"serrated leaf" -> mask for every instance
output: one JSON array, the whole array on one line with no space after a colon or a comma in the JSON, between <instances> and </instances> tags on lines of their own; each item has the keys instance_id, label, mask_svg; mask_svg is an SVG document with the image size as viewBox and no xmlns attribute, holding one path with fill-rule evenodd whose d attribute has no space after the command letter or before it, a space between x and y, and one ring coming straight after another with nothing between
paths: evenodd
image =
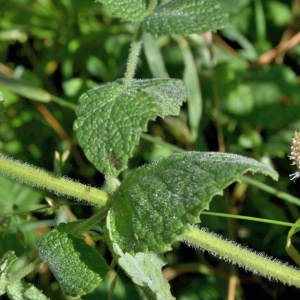
<instances>
[{"instance_id":1,"label":"serrated leaf","mask_svg":"<svg viewBox=\"0 0 300 300\"><path fill-rule=\"evenodd\" d=\"M11 300L49 300L49 298L44 295L40 290L36 288L33 284L25 282L24 280L20 280L22 281L17 281L11 286L7 286L7 292Z\"/></svg>"},{"instance_id":2,"label":"serrated leaf","mask_svg":"<svg viewBox=\"0 0 300 300\"><path fill-rule=\"evenodd\" d=\"M107 236L109 245L114 257L118 263L128 275L134 283L138 285L143 289L149 300L170 300L175 299L171 294L170 290L170 286L167 280L162 277L161 269L166 263L161 255L154 252L144 253L142 252L132 255L126 252L125 255L116 242L113 242L113 238L111 235L111 231L112 230L108 229L108 236ZM110 222L108 222L109 227Z\"/></svg>"},{"instance_id":3,"label":"serrated leaf","mask_svg":"<svg viewBox=\"0 0 300 300\"><path fill-rule=\"evenodd\" d=\"M126 168L128 160L132 155L134 147L138 142L142 131L146 131L148 121L155 119L157 115L164 117L167 114L178 114L180 106L186 97L186 90L184 85L180 80L172 79L159 79L155 80L145 80L141 81L135 80L127 90L123 91L121 85L117 83L107 84L96 89L89 90L80 97L79 102L80 103L76 111L77 118L74 124L74 130L77 130L77 134L79 142L87 157L96 167L101 172L108 176L117 177L120 171Z\"/></svg>"},{"instance_id":4,"label":"serrated leaf","mask_svg":"<svg viewBox=\"0 0 300 300\"><path fill-rule=\"evenodd\" d=\"M180 235L188 231L187 223L200 223L199 215L203 209L208 209L213 196L223 193L223 189L235 181L240 181L246 171L261 172L270 176L274 179L278 178L278 173L268 166L253 159L233 154L228 154L213 152L189 152L181 154L175 154L158 160L152 164L141 167L130 174L114 194L114 204L109 212L108 225L111 231L110 235L123 251L133 253L151 251L162 252L171 250L171 244L175 241L180 240Z\"/></svg>"},{"instance_id":5,"label":"serrated leaf","mask_svg":"<svg viewBox=\"0 0 300 300\"><path fill-rule=\"evenodd\" d=\"M201 34L210 30L215 31L222 28L227 27L229 23L227 14L222 12L220 8L220 4L214 0L172 0L157 7L153 12L144 19L142 26L143 31L148 32L155 36L168 34L172 35L177 34L181 34L185 35L193 33Z\"/></svg>"},{"instance_id":6,"label":"serrated leaf","mask_svg":"<svg viewBox=\"0 0 300 300\"><path fill-rule=\"evenodd\" d=\"M163 118L167 115L179 115L180 106L186 101L187 97L187 90L185 85L182 80L174 79L151 79L149 80L133 80L131 85L129 89L140 90L146 92L150 94L155 98L157 105L157 115Z\"/></svg>"},{"instance_id":7,"label":"serrated leaf","mask_svg":"<svg viewBox=\"0 0 300 300\"><path fill-rule=\"evenodd\" d=\"M109 270L104 260L95 249L85 244L84 241L66 233L61 233L57 230L53 230L40 237L37 243L37 248L42 259L46 262L58 281L64 293L71 296L83 295L96 287L94 286L101 281L103 277Z\"/></svg>"},{"instance_id":8,"label":"serrated leaf","mask_svg":"<svg viewBox=\"0 0 300 300\"><path fill-rule=\"evenodd\" d=\"M139 22L143 20L147 14L146 5L146 1L144 0L96 0L99 2L103 3L107 9L109 9L113 14L116 17L122 18L122 21L126 21Z\"/></svg>"}]
</instances>

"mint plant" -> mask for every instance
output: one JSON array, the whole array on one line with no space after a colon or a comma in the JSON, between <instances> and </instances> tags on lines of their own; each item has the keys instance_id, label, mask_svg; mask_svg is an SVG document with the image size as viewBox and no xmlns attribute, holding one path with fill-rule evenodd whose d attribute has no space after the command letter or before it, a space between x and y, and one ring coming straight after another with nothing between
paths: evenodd
<instances>
[{"instance_id":1,"label":"mint plant","mask_svg":"<svg viewBox=\"0 0 300 300\"><path fill-rule=\"evenodd\" d=\"M297 270L244 249L195 226L200 220L199 216L203 210L208 210L210 202L215 195L221 195L226 187L235 181L241 181L243 174L249 171L253 173L259 172L278 180L278 173L268 166L253 159L237 155L213 152L189 152L168 156L132 171L119 186L117 178L121 171L125 169L142 132L146 131L149 120L155 120L157 116L178 115L180 106L185 102L188 96L184 83L178 79L160 79L138 80L133 78L143 33L147 32L154 36L199 33L219 29L228 26L228 15L222 12L217 1L211 0L196 0L192 1L174 0L158 6L155 0L130 0L112 1L100 0L116 17L136 23L136 32L129 55L127 69L124 78L111 83L107 83L84 93L79 99L74 126L80 144L86 156L100 172L104 174L110 190L108 193L44 171L4 156L0 156L0 173L53 192L100 206L100 211L88 219L66 224L62 223L55 229L41 236L36 245L41 257L12 277L8 275L9 266L17 259L13 251L7 252L0 261L0 295L7 293L11 299L46 299L45 295L31 284L25 282L22 278L45 261L53 273L65 294L72 296L84 295L95 287L109 271L106 261L95 249L85 244L82 233L89 232L96 238L91 229L102 225L105 218L105 238L115 261L136 284L142 288L148 299L173 299L168 282L162 278L161 269L166 263L162 254L172 250L172 244L177 241L182 241L194 247L203 249L264 276L300 287L300 274ZM4 110L3 101L0 97L0 121Z\"/></svg>"}]
</instances>

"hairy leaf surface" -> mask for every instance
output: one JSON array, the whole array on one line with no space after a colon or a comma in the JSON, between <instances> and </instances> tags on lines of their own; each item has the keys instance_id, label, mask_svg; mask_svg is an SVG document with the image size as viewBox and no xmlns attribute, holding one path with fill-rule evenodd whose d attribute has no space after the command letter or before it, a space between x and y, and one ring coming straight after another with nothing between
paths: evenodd
<instances>
[{"instance_id":1,"label":"hairy leaf surface","mask_svg":"<svg viewBox=\"0 0 300 300\"><path fill-rule=\"evenodd\" d=\"M131 84L129 90L133 89L140 90L146 92L150 94L155 98L157 105L157 115L163 118L167 115L179 115L180 106L186 101L187 97L187 90L185 85L182 80L170 79L151 79L149 80L133 80Z\"/></svg>"},{"instance_id":2,"label":"hairy leaf surface","mask_svg":"<svg viewBox=\"0 0 300 300\"><path fill-rule=\"evenodd\" d=\"M10 266L17 258L14 251L7 251L3 256L0 261L0 296L6 293L9 295L10 299L15 300L47 300L48 298L39 290L31 283L27 283L23 280L18 280L12 285L7 285L7 271Z\"/></svg>"},{"instance_id":3,"label":"hairy leaf surface","mask_svg":"<svg viewBox=\"0 0 300 300\"><path fill-rule=\"evenodd\" d=\"M103 3L107 9L109 9L113 14L116 17L122 18L122 21L126 21L139 22L143 20L147 14L146 5L146 1L144 0L96 0L99 2Z\"/></svg>"},{"instance_id":4,"label":"hairy leaf surface","mask_svg":"<svg viewBox=\"0 0 300 300\"><path fill-rule=\"evenodd\" d=\"M140 252L132 255L128 253L123 253L118 244L114 242L109 229L107 236L109 245L114 257L118 263L128 275L134 283L138 285L143 289L149 300L171 300L175 299L171 294L170 290L170 286L167 280L165 280L162 276L161 268L166 264L162 255L154 252L150 252L146 253ZM110 222L108 222L109 227Z\"/></svg>"},{"instance_id":5,"label":"hairy leaf surface","mask_svg":"<svg viewBox=\"0 0 300 300\"><path fill-rule=\"evenodd\" d=\"M74 130L77 130L77 134L79 142L87 157L96 167L101 172L109 176L117 177L120 171L126 168L128 160L132 155L134 147L138 142L142 131L146 131L148 121L167 114L178 114L179 107L186 98L186 93L184 85L180 80L168 79L155 80L135 81L127 90L123 91L122 86L118 83L108 84L95 89L89 90L80 97L78 109L76 109L77 119L74 124Z\"/></svg>"},{"instance_id":6,"label":"hairy leaf surface","mask_svg":"<svg viewBox=\"0 0 300 300\"><path fill-rule=\"evenodd\" d=\"M181 154L175 154L158 160L152 164L144 166L132 172L124 181L114 195L115 201L110 211L108 220L112 238L124 252L142 252L149 251L162 252L171 250L171 244L175 241L180 240L180 235L188 231L187 223L200 223L199 215L202 210L208 209L211 198L215 195L223 193L223 189L235 181L242 179L242 174L248 171L259 172L269 175L276 180L278 176L277 172L266 165L253 159L233 154L228 154L209 152L189 152Z\"/></svg>"},{"instance_id":7,"label":"hairy leaf surface","mask_svg":"<svg viewBox=\"0 0 300 300\"><path fill-rule=\"evenodd\" d=\"M71 296L83 295L96 287L94 286L101 281L103 277L109 270L104 259L101 257L95 249L84 243L84 241L66 233L62 233L56 230L53 230L40 237L37 243L37 247L41 257L46 262L60 284L64 293Z\"/></svg>"},{"instance_id":8,"label":"hairy leaf surface","mask_svg":"<svg viewBox=\"0 0 300 300\"><path fill-rule=\"evenodd\" d=\"M229 24L228 19L228 15L222 12L220 8L220 4L214 0L191 0L187 1L183 0L172 0L159 6L149 15L143 20L143 30L150 33L155 36L168 34L172 35L177 34L181 34L185 35L193 33L201 34L204 32L211 30L215 31L228 26Z\"/></svg>"}]
</instances>

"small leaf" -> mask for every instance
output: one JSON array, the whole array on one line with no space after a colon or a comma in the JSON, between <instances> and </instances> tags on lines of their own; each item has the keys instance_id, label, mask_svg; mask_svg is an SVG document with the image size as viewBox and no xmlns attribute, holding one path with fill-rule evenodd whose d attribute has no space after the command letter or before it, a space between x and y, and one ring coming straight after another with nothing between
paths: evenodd
<instances>
[{"instance_id":1,"label":"small leaf","mask_svg":"<svg viewBox=\"0 0 300 300\"><path fill-rule=\"evenodd\" d=\"M0 296L8 292L10 299L15 300L47 300L48 298L39 290L36 287L29 283L27 283L23 280L18 280L12 285L7 285L7 271L10 266L17 258L13 251L9 251L4 254L0 261Z\"/></svg>"},{"instance_id":2,"label":"small leaf","mask_svg":"<svg viewBox=\"0 0 300 300\"><path fill-rule=\"evenodd\" d=\"M146 5L146 1L144 0L96 0L99 2L103 3L107 9L109 9L113 14L116 17L122 18L122 21L126 21L139 22L143 20L147 14Z\"/></svg>"},{"instance_id":3,"label":"small leaf","mask_svg":"<svg viewBox=\"0 0 300 300\"><path fill-rule=\"evenodd\" d=\"M123 91L121 85L117 83L107 84L95 89L90 90L83 94L79 99L79 105L76 111L77 118L74 124L74 130L77 130L77 134L79 142L87 157L95 166L98 170L108 176L117 177L122 170L126 168L128 160L132 155L134 147L139 141L140 135L142 131L146 131L148 121L155 119L157 115L162 116L179 113L179 107L186 98L186 90L184 85L181 80L171 79L158 79L156 80L144 80L142 81L134 80L131 85L127 90Z\"/></svg>"},{"instance_id":4,"label":"small leaf","mask_svg":"<svg viewBox=\"0 0 300 300\"><path fill-rule=\"evenodd\" d=\"M161 255L154 252L145 253L141 252L133 255L126 253L124 254L120 248L117 243L113 242L110 229L108 232L108 241L109 245L114 257L118 263L132 280L136 284L140 286L143 289L149 300L170 300L175 299L170 292L170 287L168 281L163 278L161 270L166 263ZM109 221L108 224L109 227Z\"/></svg>"},{"instance_id":5,"label":"small leaf","mask_svg":"<svg viewBox=\"0 0 300 300\"><path fill-rule=\"evenodd\" d=\"M12 286L8 286L7 288L7 292L11 300L49 300L40 290L36 288L33 284L25 282L26 281L22 280L20 281L16 281Z\"/></svg>"},{"instance_id":6,"label":"small leaf","mask_svg":"<svg viewBox=\"0 0 300 300\"><path fill-rule=\"evenodd\" d=\"M10 265L16 260L17 260L17 258L14 252L15 251L7 251L2 257L0 261L0 274L5 273Z\"/></svg>"},{"instance_id":7,"label":"small leaf","mask_svg":"<svg viewBox=\"0 0 300 300\"><path fill-rule=\"evenodd\" d=\"M83 240L74 237L66 233L61 233L56 230L54 230L42 236L38 239L37 246L39 252L42 259L47 262L49 267L55 276L65 294L72 296L83 295L96 287L94 286L101 281L103 277L109 270L104 260L95 249L85 244Z\"/></svg>"},{"instance_id":8,"label":"small leaf","mask_svg":"<svg viewBox=\"0 0 300 300\"><path fill-rule=\"evenodd\" d=\"M143 20L143 30L150 33L155 36L168 34L172 35L179 34L187 35L193 33L201 34L212 29L214 31L229 26L228 15L222 12L220 8L220 4L214 0L192 0L188 1L184 0L172 0L159 6L149 15Z\"/></svg>"},{"instance_id":9,"label":"small leaf","mask_svg":"<svg viewBox=\"0 0 300 300\"><path fill-rule=\"evenodd\" d=\"M223 189L235 181L241 181L243 174L248 171L261 172L270 176L274 179L278 178L278 173L266 165L253 159L233 154L228 154L209 152L190 152L182 154L175 154L158 160L152 164L141 167L130 174L114 194L114 204L109 212L108 227L111 231L112 240L116 242L124 253L129 252L133 253L151 251L160 252L169 251L173 242L179 240L181 235L189 230L186 223L200 223L199 215L203 209L209 209L209 204L213 196L223 193Z\"/></svg>"}]
</instances>

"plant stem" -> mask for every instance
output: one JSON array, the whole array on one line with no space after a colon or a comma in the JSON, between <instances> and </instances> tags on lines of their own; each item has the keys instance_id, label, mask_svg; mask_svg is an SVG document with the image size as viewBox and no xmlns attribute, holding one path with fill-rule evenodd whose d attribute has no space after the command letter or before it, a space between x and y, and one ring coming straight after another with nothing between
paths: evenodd
<instances>
[{"instance_id":1,"label":"plant stem","mask_svg":"<svg viewBox=\"0 0 300 300\"><path fill-rule=\"evenodd\" d=\"M30 264L28 265L12 277L6 281L7 285L13 285L15 281L19 280L24 277L40 265L43 261L41 258L38 258Z\"/></svg>"},{"instance_id":2,"label":"plant stem","mask_svg":"<svg viewBox=\"0 0 300 300\"><path fill-rule=\"evenodd\" d=\"M76 235L81 234L92 228L96 226L96 224L100 222L103 218L105 218L108 212L109 208L110 207L104 207L90 218L83 221L77 223L77 224L72 230L68 232L69 234Z\"/></svg>"},{"instance_id":3,"label":"plant stem","mask_svg":"<svg viewBox=\"0 0 300 300\"><path fill-rule=\"evenodd\" d=\"M157 4L157 0L151 0L151 1L147 9L149 15L150 14L151 14L153 10L156 6Z\"/></svg>"},{"instance_id":4,"label":"plant stem","mask_svg":"<svg viewBox=\"0 0 300 300\"><path fill-rule=\"evenodd\" d=\"M267 192L274 195L279 198L287 201L296 205L300 206L300 199L289 194L285 192L279 190L275 188L263 183L249 177L245 176L243 176L243 180L247 183L258 188Z\"/></svg>"},{"instance_id":5,"label":"plant stem","mask_svg":"<svg viewBox=\"0 0 300 300\"><path fill-rule=\"evenodd\" d=\"M134 40L131 45L131 50L128 61L126 73L124 81L123 90L126 90L129 86L134 75L135 67L136 69L136 64L138 59L138 55L141 47L141 43L142 33L141 23L140 23L135 36Z\"/></svg>"},{"instance_id":6,"label":"plant stem","mask_svg":"<svg viewBox=\"0 0 300 300\"><path fill-rule=\"evenodd\" d=\"M117 185L115 179L115 178L109 176L105 176L105 179L108 186L112 193L117 189Z\"/></svg>"},{"instance_id":7,"label":"plant stem","mask_svg":"<svg viewBox=\"0 0 300 300\"><path fill-rule=\"evenodd\" d=\"M18 161L13 161L13 160L0 155L0 173L8 176L14 179L18 179L21 181L40 188L44 188L56 193L84 200L103 206L110 206L110 202L111 200L108 194L102 191L65 178L61 177L55 175L30 166L26 164L23 164Z\"/></svg>"},{"instance_id":8,"label":"plant stem","mask_svg":"<svg viewBox=\"0 0 300 300\"><path fill-rule=\"evenodd\" d=\"M190 232L186 233L181 236L184 241L202 249L231 261L231 262L240 266L244 266L246 270L251 270L264 276L273 278L277 281L281 281L295 286L300 288L300 272L287 266L268 259L260 255L254 253L222 239L190 225Z\"/></svg>"},{"instance_id":9,"label":"plant stem","mask_svg":"<svg viewBox=\"0 0 300 300\"><path fill-rule=\"evenodd\" d=\"M245 216L230 214L220 213L203 211L202 210L201 215L209 215L221 217L232 218L237 219L254 221L258 222L269 223L274 225L278 225L291 227L295 227L300 228L300 224L291 223L274 220L263 219L259 218Z\"/></svg>"}]
</instances>

